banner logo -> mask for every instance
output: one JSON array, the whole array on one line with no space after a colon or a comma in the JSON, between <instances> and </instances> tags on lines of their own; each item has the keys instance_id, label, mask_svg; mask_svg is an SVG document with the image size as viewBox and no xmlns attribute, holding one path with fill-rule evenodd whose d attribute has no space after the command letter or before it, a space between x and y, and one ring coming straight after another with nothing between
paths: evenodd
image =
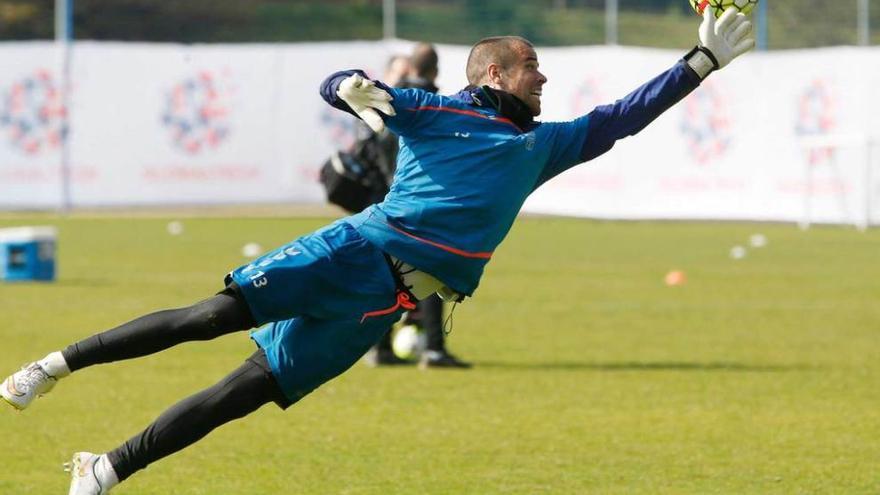
<instances>
[{"instance_id":1,"label":"banner logo","mask_svg":"<svg viewBox=\"0 0 880 495\"><path fill-rule=\"evenodd\" d=\"M218 148L230 135L231 96L232 91L225 77L217 76L213 71L202 71L173 85L165 96L165 106L161 117L163 125L169 130L173 145L178 149L188 154L195 155L209 149Z\"/></svg>"},{"instance_id":2,"label":"banner logo","mask_svg":"<svg viewBox=\"0 0 880 495\"><path fill-rule=\"evenodd\" d=\"M359 137L365 137L358 134L368 134L368 130L357 128L360 125L359 120L349 114L330 107L326 107L321 110L320 119L320 126L325 129L334 149L351 149L354 145Z\"/></svg>"},{"instance_id":3,"label":"banner logo","mask_svg":"<svg viewBox=\"0 0 880 495\"><path fill-rule=\"evenodd\" d=\"M836 127L835 109L836 103L831 90L823 79L817 79L804 89L799 96L797 104L797 113L795 127L796 134L801 137L815 137L830 134ZM808 163L814 165L833 160L836 147L830 146L809 147L806 152Z\"/></svg>"},{"instance_id":4,"label":"banner logo","mask_svg":"<svg viewBox=\"0 0 880 495\"><path fill-rule=\"evenodd\" d=\"M571 106L574 118L579 117L586 114L594 109L601 104L601 94L598 82L592 78L588 78L581 83L576 89L571 99Z\"/></svg>"},{"instance_id":5,"label":"banner logo","mask_svg":"<svg viewBox=\"0 0 880 495\"><path fill-rule=\"evenodd\" d=\"M14 148L30 155L37 155L46 150L58 149L68 133L68 127L65 118L67 113L61 91L48 70L41 69L15 82L3 92L0 110L0 128L8 141Z\"/></svg>"},{"instance_id":6,"label":"banner logo","mask_svg":"<svg viewBox=\"0 0 880 495\"><path fill-rule=\"evenodd\" d=\"M713 160L723 156L729 147L732 139L731 122L727 115L727 106L724 100L711 82L704 82L702 86L684 100L682 118L680 129L688 147L690 155L700 165L706 165Z\"/></svg>"}]
</instances>

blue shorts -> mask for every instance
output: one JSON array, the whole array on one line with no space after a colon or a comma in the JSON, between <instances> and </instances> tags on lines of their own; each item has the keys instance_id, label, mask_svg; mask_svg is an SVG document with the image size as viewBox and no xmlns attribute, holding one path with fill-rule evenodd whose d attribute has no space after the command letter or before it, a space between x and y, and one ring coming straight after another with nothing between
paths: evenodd
<instances>
[{"instance_id":1,"label":"blue shorts","mask_svg":"<svg viewBox=\"0 0 880 495\"><path fill-rule=\"evenodd\" d=\"M367 241L350 224L340 221L296 240L259 258L252 263L235 269L226 279L236 282L257 324L263 326L250 335L265 352L274 375L289 401L295 402L325 382L347 370L377 342L400 317L405 309L399 305L395 280L382 251Z\"/></svg>"}]
</instances>

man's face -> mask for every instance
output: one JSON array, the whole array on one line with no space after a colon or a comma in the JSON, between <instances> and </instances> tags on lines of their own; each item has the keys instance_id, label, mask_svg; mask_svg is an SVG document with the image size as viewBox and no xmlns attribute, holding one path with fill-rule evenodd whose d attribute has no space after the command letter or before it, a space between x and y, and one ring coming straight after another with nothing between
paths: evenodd
<instances>
[{"instance_id":1,"label":"man's face","mask_svg":"<svg viewBox=\"0 0 880 495\"><path fill-rule=\"evenodd\" d=\"M538 116L541 112L541 106L542 86L547 82L547 78L538 70L538 62L535 50L526 44L517 44L514 49L515 55L515 62L506 71L502 71L502 77L499 83L500 89L512 94L522 100L530 109L533 116Z\"/></svg>"}]
</instances>

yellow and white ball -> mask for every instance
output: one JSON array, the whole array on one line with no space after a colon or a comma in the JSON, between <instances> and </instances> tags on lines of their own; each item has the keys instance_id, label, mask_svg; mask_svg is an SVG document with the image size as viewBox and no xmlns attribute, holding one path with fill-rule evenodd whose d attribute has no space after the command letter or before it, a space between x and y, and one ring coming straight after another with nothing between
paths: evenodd
<instances>
[{"instance_id":1,"label":"yellow and white ball","mask_svg":"<svg viewBox=\"0 0 880 495\"><path fill-rule=\"evenodd\" d=\"M723 12L728 9L734 9L745 14L750 14L759 1L757 0L688 0L689 3L698 14L702 15L706 8L714 8L716 17L720 17Z\"/></svg>"},{"instance_id":2,"label":"yellow and white ball","mask_svg":"<svg viewBox=\"0 0 880 495\"><path fill-rule=\"evenodd\" d=\"M395 329L391 339L393 352L398 357L405 360L417 360L427 347L427 335L425 331L414 325L405 325Z\"/></svg>"}]
</instances>

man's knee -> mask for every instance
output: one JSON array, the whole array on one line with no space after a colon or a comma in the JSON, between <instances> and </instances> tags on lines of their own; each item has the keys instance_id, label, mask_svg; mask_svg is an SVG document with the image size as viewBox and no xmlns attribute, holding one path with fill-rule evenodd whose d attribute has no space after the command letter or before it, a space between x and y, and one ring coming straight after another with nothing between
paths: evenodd
<instances>
[{"instance_id":1,"label":"man's knee","mask_svg":"<svg viewBox=\"0 0 880 495\"><path fill-rule=\"evenodd\" d=\"M219 294L186 309L184 314L177 324L177 331L185 332L193 338L199 340L209 340L233 331L243 330L249 328L247 324L250 316L245 305L241 304L235 297L225 294Z\"/></svg>"},{"instance_id":2,"label":"man's knee","mask_svg":"<svg viewBox=\"0 0 880 495\"><path fill-rule=\"evenodd\" d=\"M257 357L256 353L238 368L208 390L202 406L222 416L226 421L240 418L254 411L266 403L275 402L282 406L283 394L271 374L253 358Z\"/></svg>"}]
</instances>

